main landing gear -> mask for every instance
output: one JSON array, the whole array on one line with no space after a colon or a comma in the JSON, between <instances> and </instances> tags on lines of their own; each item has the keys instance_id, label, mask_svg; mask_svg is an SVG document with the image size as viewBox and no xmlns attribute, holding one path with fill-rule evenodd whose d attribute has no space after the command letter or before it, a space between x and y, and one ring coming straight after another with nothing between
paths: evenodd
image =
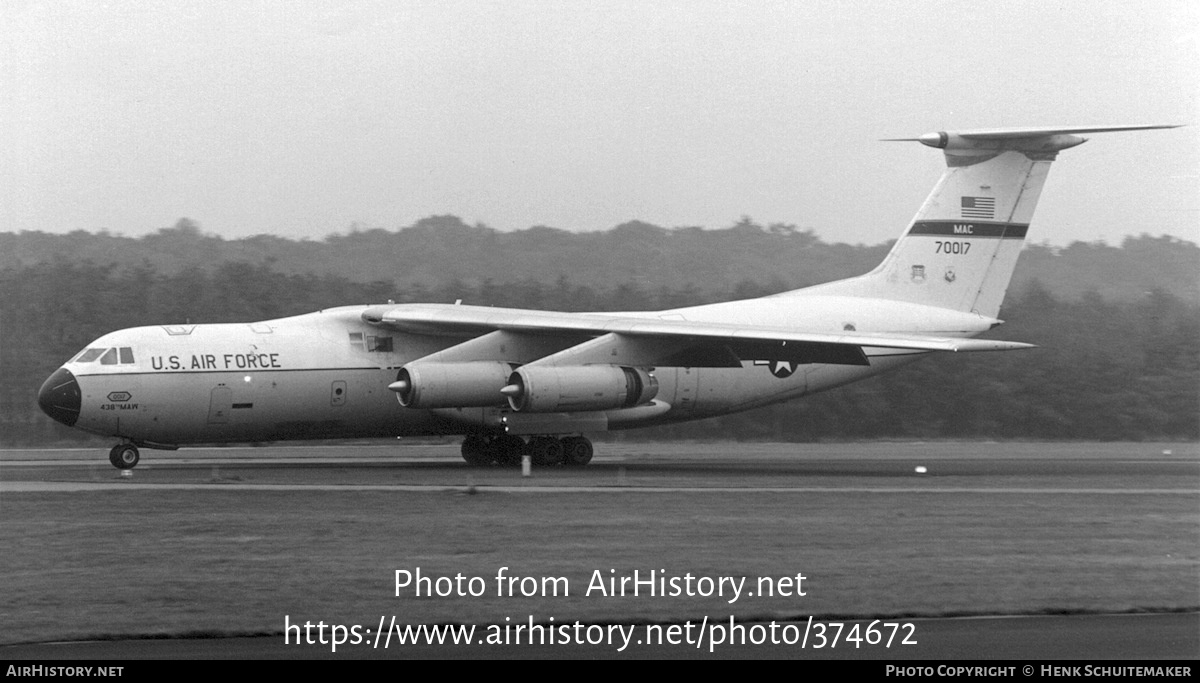
<instances>
[{"instance_id":1,"label":"main landing gear","mask_svg":"<svg viewBox=\"0 0 1200 683\"><path fill-rule=\"evenodd\" d=\"M533 464L540 466L565 465L570 466L583 466L589 463L593 455L593 446L589 439L579 436L561 438L550 436L536 436L526 441L517 436L507 434L491 436L474 434L466 437L462 445L462 455L468 464L481 467L495 465L519 465L523 455L530 454Z\"/></svg>"},{"instance_id":2,"label":"main landing gear","mask_svg":"<svg viewBox=\"0 0 1200 683\"><path fill-rule=\"evenodd\" d=\"M139 449L133 444L126 443L116 445L110 450L109 457L111 464L118 469L129 470L135 467L140 459Z\"/></svg>"}]
</instances>

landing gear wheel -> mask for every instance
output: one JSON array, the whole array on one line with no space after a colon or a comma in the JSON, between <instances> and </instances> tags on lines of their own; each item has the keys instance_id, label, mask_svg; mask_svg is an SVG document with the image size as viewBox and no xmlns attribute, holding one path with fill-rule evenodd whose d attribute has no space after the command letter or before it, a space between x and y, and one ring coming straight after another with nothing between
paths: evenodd
<instances>
[{"instance_id":1,"label":"landing gear wheel","mask_svg":"<svg viewBox=\"0 0 1200 683\"><path fill-rule=\"evenodd\" d=\"M537 437L530 441L530 453L534 464L541 466L549 466L562 464L564 455L563 442L553 437Z\"/></svg>"},{"instance_id":2,"label":"landing gear wheel","mask_svg":"<svg viewBox=\"0 0 1200 683\"><path fill-rule=\"evenodd\" d=\"M493 457L489 448L490 444L484 437L477 435L468 435L464 440L461 448L462 456L468 465L476 467L488 466L492 463Z\"/></svg>"},{"instance_id":3,"label":"landing gear wheel","mask_svg":"<svg viewBox=\"0 0 1200 683\"><path fill-rule=\"evenodd\" d=\"M565 462L567 465L581 467L587 465L593 457L593 446L589 439L580 435L579 437L570 437L562 439Z\"/></svg>"},{"instance_id":4,"label":"landing gear wheel","mask_svg":"<svg viewBox=\"0 0 1200 683\"><path fill-rule=\"evenodd\" d=\"M514 466L519 465L526 448L524 440L517 436L505 434L497 437L492 443L491 447L495 461L502 466Z\"/></svg>"},{"instance_id":5,"label":"landing gear wheel","mask_svg":"<svg viewBox=\"0 0 1200 683\"><path fill-rule=\"evenodd\" d=\"M140 459L140 453L136 446L129 444L119 444L111 449L109 455L111 464L118 469L129 470L135 467Z\"/></svg>"}]
</instances>

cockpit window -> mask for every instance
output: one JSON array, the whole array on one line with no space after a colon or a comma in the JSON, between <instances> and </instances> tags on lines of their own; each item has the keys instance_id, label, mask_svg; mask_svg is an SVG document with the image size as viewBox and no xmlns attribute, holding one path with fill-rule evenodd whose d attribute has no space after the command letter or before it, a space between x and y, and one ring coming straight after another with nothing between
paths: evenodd
<instances>
[{"instance_id":1,"label":"cockpit window","mask_svg":"<svg viewBox=\"0 0 1200 683\"><path fill-rule=\"evenodd\" d=\"M110 365L121 364L126 365L135 363L134 353L131 347L120 347L118 348L90 348L86 349L81 353L71 362L78 363L89 363L94 362L99 357L101 364Z\"/></svg>"},{"instance_id":2,"label":"cockpit window","mask_svg":"<svg viewBox=\"0 0 1200 683\"><path fill-rule=\"evenodd\" d=\"M107 349L95 348L88 348L76 358L74 362L79 363L87 363L95 361L98 357L104 353Z\"/></svg>"}]
</instances>

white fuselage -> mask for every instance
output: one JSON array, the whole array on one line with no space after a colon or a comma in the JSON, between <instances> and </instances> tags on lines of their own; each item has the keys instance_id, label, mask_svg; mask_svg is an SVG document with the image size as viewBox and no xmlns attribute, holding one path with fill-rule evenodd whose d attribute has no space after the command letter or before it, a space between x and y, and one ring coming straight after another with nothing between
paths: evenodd
<instances>
[{"instance_id":1,"label":"white fuselage","mask_svg":"<svg viewBox=\"0 0 1200 683\"><path fill-rule=\"evenodd\" d=\"M88 349L127 349L125 353L94 355L87 363L74 360L62 366L76 377L80 394L77 428L144 443L170 445L206 442L233 442L465 433L501 427L505 401L498 397L496 407L422 410L403 408L388 388L402 365L462 342L463 338L401 333L373 326L361 320L365 306L351 306L259 323L151 326L121 330L95 340ZM671 406L666 412L611 423L613 427L633 427L709 417L795 398L890 369L921 354L875 349L868 366L810 364L795 366L745 361L740 368L657 368L658 400ZM813 331L916 332L965 337L983 331L994 322L979 316L888 301L804 296L797 294L650 313L614 313L619 316L786 326Z\"/></svg>"}]
</instances>

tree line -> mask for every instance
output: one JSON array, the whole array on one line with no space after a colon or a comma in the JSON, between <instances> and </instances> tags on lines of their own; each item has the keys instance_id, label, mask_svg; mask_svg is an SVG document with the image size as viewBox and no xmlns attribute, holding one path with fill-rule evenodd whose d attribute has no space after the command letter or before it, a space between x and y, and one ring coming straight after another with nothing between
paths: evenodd
<instances>
[{"instance_id":1,"label":"tree line","mask_svg":"<svg viewBox=\"0 0 1200 683\"><path fill-rule=\"evenodd\" d=\"M1200 304L1159 287L1127 299L1107 298L1093 291L1076 298L1063 297L1035 279L1010 295L999 317L1008 321L995 335L1038 344L1039 349L995 354L945 354L925 359L890 374L781 405L704 421L638 431L642 438L727 438L795 441L878 438L1200 440ZM680 285L619 280L600 286L562 273L547 281L531 277L503 279L446 277L401 286L395 278L360 283L340 274L282 272L269 261L194 264L169 272L148 262L132 265L69 260L61 255L46 261L0 267L0 446L39 445L88 439L48 419L35 405L41 382L59 365L98 336L120 328L152 324L231 322L271 319L352 303L463 301L470 304L582 311L658 309L761 296L792 288L783 278L743 279L730 286L716 286L701 279Z\"/></svg>"},{"instance_id":2,"label":"tree line","mask_svg":"<svg viewBox=\"0 0 1200 683\"><path fill-rule=\"evenodd\" d=\"M455 216L432 216L396 230L358 229L317 240L294 240L265 235L230 240L204 234L196 223L182 218L175 226L138 238L78 231L61 236L38 232L0 233L0 269L36 265L69 254L71 259L135 270L145 264L159 273L179 273L194 267L209 273L226 263L270 264L276 272L291 275L330 275L362 283L390 281L396 289L421 291L455 279L470 286L531 280L549 285L566 276L575 285L604 291L621 282L651 290L701 288L722 296L746 281L767 288L794 289L862 273L877 265L891 246L887 243L867 246L824 242L811 231L788 224L760 225L747 217L722 230L687 227L669 229L634 220L602 232L576 233L543 226L508 232L467 224ZM1107 299L1134 300L1157 287L1184 298L1197 298L1200 246L1174 237L1145 235L1128 238L1119 246L1079 242L1060 248L1035 243L1040 235L1053 235L1053 226L1035 226L1012 279L1018 292L1038 280L1058 297L1074 299L1092 290ZM900 227L883 233L896 236Z\"/></svg>"}]
</instances>

